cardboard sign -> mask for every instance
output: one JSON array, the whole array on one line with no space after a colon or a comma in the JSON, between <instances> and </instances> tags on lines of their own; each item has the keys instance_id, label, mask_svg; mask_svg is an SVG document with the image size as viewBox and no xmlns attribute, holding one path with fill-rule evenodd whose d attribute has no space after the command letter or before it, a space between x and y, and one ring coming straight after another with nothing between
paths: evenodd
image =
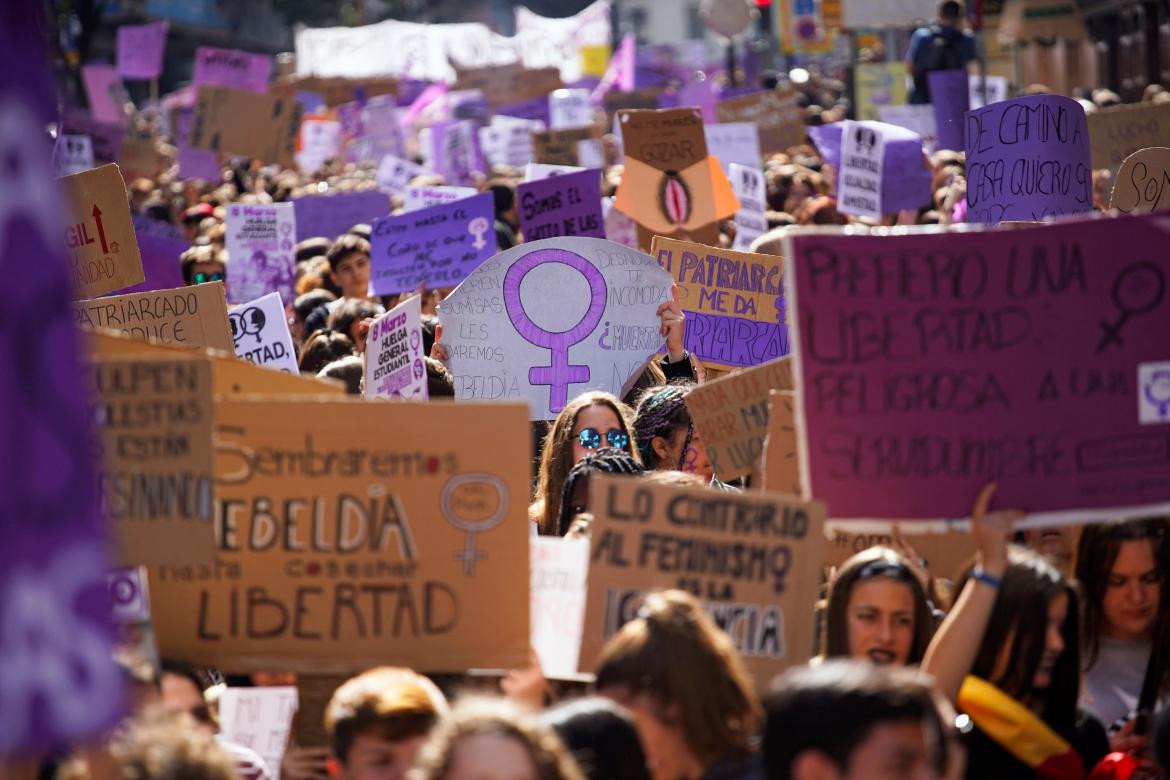
<instances>
[{"instance_id":1,"label":"cardboard sign","mask_svg":"<svg viewBox=\"0 0 1170 780\"><path fill-rule=\"evenodd\" d=\"M762 490L782 493L808 498L808 493L801 480L799 466L799 442L795 425L796 400L794 391L772 390L769 399L768 430L764 445L763 480Z\"/></svg>"},{"instance_id":2,"label":"cardboard sign","mask_svg":"<svg viewBox=\"0 0 1170 780\"><path fill-rule=\"evenodd\" d=\"M90 328L109 328L138 339L151 340L193 348L208 347L233 353L233 343L229 326L223 284L218 281L204 284L145 293L110 296L99 299L77 301L74 305L74 317L77 324Z\"/></svg>"},{"instance_id":3,"label":"cardboard sign","mask_svg":"<svg viewBox=\"0 0 1170 780\"><path fill-rule=\"evenodd\" d=\"M584 89L558 89L549 94L550 128L555 129L560 129L587 126L593 124L593 108L590 98L590 90Z\"/></svg>"},{"instance_id":4,"label":"cardboard sign","mask_svg":"<svg viewBox=\"0 0 1170 780\"><path fill-rule=\"evenodd\" d=\"M123 141L117 157L117 161L121 169L124 179L131 182L138 178L156 179L163 169L164 161L158 150L157 143L158 139L150 135L132 135L126 137Z\"/></svg>"},{"instance_id":5,"label":"cardboard sign","mask_svg":"<svg viewBox=\"0 0 1170 780\"><path fill-rule=\"evenodd\" d=\"M883 161L885 154L885 135L883 123L867 122L854 122L847 119L843 124L841 158L837 189L837 208L842 213L881 219L884 214L882 200Z\"/></svg>"},{"instance_id":6,"label":"cardboard sign","mask_svg":"<svg viewBox=\"0 0 1170 780\"><path fill-rule=\"evenodd\" d=\"M219 718L220 734L231 743L249 748L259 754L275 778L274 770L279 769L290 735L293 718L298 709L298 694L296 686L283 687L226 687L219 698Z\"/></svg>"},{"instance_id":7,"label":"cardboard sign","mask_svg":"<svg viewBox=\"0 0 1170 780\"><path fill-rule=\"evenodd\" d=\"M270 56L220 48L201 46L196 49L194 62L192 83L195 89L205 86L212 87L223 87L261 94L266 93L272 70L272 60Z\"/></svg>"},{"instance_id":8,"label":"cardboard sign","mask_svg":"<svg viewBox=\"0 0 1170 780\"><path fill-rule=\"evenodd\" d=\"M542 672L549 679L577 677L583 624L590 544L587 539L537 536L531 538L531 562L530 605L532 645L539 659Z\"/></svg>"},{"instance_id":9,"label":"cardboard sign","mask_svg":"<svg viewBox=\"0 0 1170 780\"><path fill-rule=\"evenodd\" d=\"M117 72L122 78L144 80L157 79L162 72L163 58L169 26L166 20L142 25L122 25L117 28L116 41Z\"/></svg>"},{"instance_id":10,"label":"cardboard sign","mask_svg":"<svg viewBox=\"0 0 1170 780\"><path fill-rule=\"evenodd\" d=\"M923 139L915 133L900 127L881 124L880 128L883 145L882 169L898 173L881 177L880 206L885 213L893 213L905 209L916 209L931 202L931 170L923 156ZM827 163L840 171L844 142L844 122L820 126L810 126L809 133ZM862 127L875 129L880 123L862 122Z\"/></svg>"},{"instance_id":11,"label":"cardboard sign","mask_svg":"<svg viewBox=\"0 0 1170 780\"><path fill-rule=\"evenodd\" d=\"M797 101L797 92L789 88L762 92L747 96L722 101L716 106L719 123L742 122L757 124L759 131L760 144L764 153L784 152L791 147L805 142L805 132L802 109Z\"/></svg>"},{"instance_id":12,"label":"cardboard sign","mask_svg":"<svg viewBox=\"0 0 1170 780\"><path fill-rule=\"evenodd\" d=\"M1090 166L1089 133L1083 108L1072 99L1056 95L1034 95L1001 102L966 113L966 133L968 222L994 224L1006 220L1032 220L1091 211L1093 203L1092 170Z\"/></svg>"},{"instance_id":13,"label":"cardboard sign","mask_svg":"<svg viewBox=\"0 0 1170 780\"><path fill-rule=\"evenodd\" d=\"M132 222L142 261L144 280L139 284L126 288L124 294L182 287L184 283L181 272L181 254L190 247L190 243L174 225L157 221L141 215L133 215Z\"/></svg>"},{"instance_id":14,"label":"cardboard sign","mask_svg":"<svg viewBox=\"0 0 1170 780\"><path fill-rule=\"evenodd\" d=\"M717 478L726 482L751 474L756 461L764 452L765 439L769 432L769 409L770 395L773 390L793 390L791 360L782 358L698 385L687 396L686 403Z\"/></svg>"},{"instance_id":15,"label":"cardboard sign","mask_svg":"<svg viewBox=\"0 0 1170 780\"><path fill-rule=\"evenodd\" d=\"M296 236L294 205L290 203L269 204L230 204L226 210L226 243L229 260L227 267L228 281L227 289L229 303L240 304L276 291L284 300L293 301L296 296L295 286L296 278L294 251Z\"/></svg>"},{"instance_id":16,"label":"cardboard sign","mask_svg":"<svg viewBox=\"0 0 1170 780\"><path fill-rule=\"evenodd\" d=\"M268 95L260 95L237 89L204 86L200 88L188 142L192 148L210 150L222 155L242 156L292 168L302 107L296 101Z\"/></svg>"},{"instance_id":17,"label":"cardboard sign","mask_svg":"<svg viewBox=\"0 0 1170 780\"><path fill-rule=\"evenodd\" d=\"M98 483L106 517L112 520L120 565L207 564L214 558L212 447L212 365L208 359L186 354L160 359L144 355L93 359L90 365L96 430L92 449L102 468Z\"/></svg>"},{"instance_id":18,"label":"cardboard sign","mask_svg":"<svg viewBox=\"0 0 1170 780\"><path fill-rule=\"evenodd\" d=\"M984 483L997 481L996 505L1023 508L1038 515L1028 522L1068 522L1156 514L1170 506L1170 460L1163 447L1170 415L1167 285L1170 271L1165 229L1154 214L1000 231L892 236L796 236L788 244L786 274L795 317L791 322L802 406L800 428L807 444L802 469L812 494L832 503L834 519L964 517ZM870 261L878 256L900 258L886 276Z\"/></svg>"},{"instance_id":19,"label":"cardboard sign","mask_svg":"<svg viewBox=\"0 0 1170 780\"><path fill-rule=\"evenodd\" d=\"M522 668L529 658L528 557L529 432L522 405L441 405L251 398L217 404L217 556L213 567L159 567L149 572L160 655L242 672L280 668L301 673L347 673L387 662L424 672L461 672L473 667Z\"/></svg>"},{"instance_id":20,"label":"cardboard sign","mask_svg":"<svg viewBox=\"0 0 1170 780\"><path fill-rule=\"evenodd\" d=\"M725 174L730 175L730 164L737 164L748 168L757 169L761 167L762 158L757 125L750 123L737 122L733 123L704 124L703 129L709 155L717 157Z\"/></svg>"},{"instance_id":21,"label":"cardboard sign","mask_svg":"<svg viewBox=\"0 0 1170 780\"><path fill-rule=\"evenodd\" d=\"M312 173L319 171L328 160L337 159L341 152L341 126L339 122L320 118L306 118L301 124L299 150L296 154L297 165L305 172Z\"/></svg>"},{"instance_id":22,"label":"cardboard sign","mask_svg":"<svg viewBox=\"0 0 1170 780\"><path fill-rule=\"evenodd\" d=\"M533 133L533 141L534 161L538 163L582 167L600 167L605 163L600 140L602 132L596 125L587 127L545 131Z\"/></svg>"},{"instance_id":23,"label":"cardboard sign","mask_svg":"<svg viewBox=\"0 0 1170 780\"><path fill-rule=\"evenodd\" d=\"M472 197L479 192L473 187L439 186L408 187L404 202L404 213L439 205L453 203L457 201Z\"/></svg>"},{"instance_id":24,"label":"cardboard sign","mask_svg":"<svg viewBox=\"0 0 1170 780\"><path fill-rule=\"evenodd\" d=\"M1008 78L1001 76L993 76L989 75L982 79L977 75L971 74L969 78L969 105L971 109L979 108L1008 99ZM984 84L986 88L986 101L984 97Z\"/></svg>"},{"instance_id":25,"label":"cardboard sign","mask_svg":"<svg viewBox=\"0 0 1170 780\"><path fill-rule=\"evenodd\" d=\"M1126 214L1170 210L1170 148L1161 147L1141 150L1128 157L1121 167L1112 192L1110 207Z\"/></svg>"},{"instance_id":26,"label":"cardboard sign","mask_svg":"<svg viewBox=\"0 0 1170 780\"><path fill-rule=\"evenodd\" d=\"M438 308L458 400L527 400L532 421L553 419L573 397L586 390L603 390L621 397L625 385L640 373L650 358L663 347L656 307L671 300L670 278L651 257L599 238L560 238L521 244L483 263Z\"/></svg>"},{"instance_id":27,"label":"cardboard sign","mask_svg":"<svg viewBox=\"0 0 1170 780\"><path fill-rule=\"evenodd\" d=\"M89 64L81 67L82 79L91 113L94 119L100 122L121 125L126 123L125 105L128 101L127 93L114 66L99 64Z\"/></svg>"},{"instance_id":28,"label":"cardboard sign","mask_svg":"<svg viewBox=\"0 0 1170 780\"><path fill-rule=\"evenodd\" d=\"M853 68L856 111L856 118L860 120L882 121L880 115L880 109L886 106L903 105L907 103L906 66L902 61L894 62L868 63L855 64Z\"/></svg>"},{"instance_id":29,"label":"cardboard sign","mask_svg":"<svg viewBox=\"0 0 1170 780\"><path fill-rule=\"evenodd\" d=\"M937 126L933 106L927 105L907 105L903 106L884 106L879 111L879 117L881 122L904 128L916 134L921 138L922 146L926 153L932 155L938 148L938 139Z\"/></svg>"},{"instance_id":30,"label":"cardboard sign","mask_svg":"<svg viewBox=\"0 0 1170 780\"><path fill-rule=\"evenodd\" d=\"M807 663L813 651L814 615L824 543L824 504L774 494L732 493L703 487L687 488L657 485L634 478L598 474L590 480L590 507L594 515L580 670L592 671L604 642L636 615L644 595L651 590L673 588L688 591L698 597L715 623L731 638L759 689L765 688L775 675L787 667Z\"/></svg>"},{"instance_id":31,"label":"cardboard sign","mask_svg":"<svg viewBox=\"0 0 1170 780\"><path fill-rule=\"evenodd\" d=\"M358 224L370 224L377 218L387 215L390 210L390 199L383 193L376 190L364 190L355 192L341 192L325 195L309 195L293 198L297 242L314 237L324 237L332 241Z\"/></svg>"},{"instance_id":32,"label":"cardboard sign","mask_svg":"<svg viewBox=\"0 0 1170 780\"><path fill-rule=\"evenodd\" d=\"M764 174L757 166L746 167L733 162L730 167L729 179L741 206L734 216L735 236L732 249L736 251L747 252L755 239L767 232L769 226L765 215L766 197L766 186Z\"/></svg>"},{"instance_id":33,"label":"cardboard sign","mask_svg":"<svg viewBox=\"0 0 1170 780\"><path fill-rule=\"evenodd\" d=\"M526 242L562 236L605 237L600 188L601 171L596 169L581 171L519 184L517 190L520 225Z\"/></svg>"},{"instance_id":34,"label":"cardboard sign","mask_svg":"<svg viewBox=\"0 0 1170 780\"><path fill-rule=\"evenodd\" d=\"M90 137L93 148L95 163L108 163L117 161L124 134L123 128L116 124L101 122L87 114L78 110L66 110L61 117L58 126L58 133L65 135L84 135Z\"/></svg>"},{"instance_id":35,"label":"cardboard sign","mask_svg":"<svg viewBox=\"0 0 1170 780\"><path fill-rule=\"evenodd\" d=\"M529 100L506 104L496 109L496 116L503 116L531 121L538 122L544 127L550 123L549 104L546 96L541 96Z\"/></svg>"},{"instance_id":36,"label":"cardboard sign","mask_svg":"<svg viewBox=\"0 0 1170 780\"><path fill-rule=\"evenodd\" d=\"M929 72L928 79L931 100L935 115L939 148L960 151L965 149L964 118L970 107L970 85L968 72L964 69Z\"/></svg>"},{"instance_id":37,"label":"cardboard sign","mask_svg":"<svg viewBox=\"0 0 1170 780\"><path fill-rule=\"evenodd\" d=\"M778 256L718 249L714 247L662 238L655 236L651 252L679 286L679 297L688 320L685 335L686 349L705 363L732 368L755 366L786 355L790 349L785 314L782 281L785 262Z\"/></svg>"},{"instance_id":38,"label":"cardboard sign","mask_svg":"<svg viewBox=\"0 0 1170 780\"><path fill-rule=\"evenodd\" d=\"M376 295L387 295L413 290L423 281L430 289L457 285L497 250L494 228L494 201L491 193L483 193L455 202L426 208L400 215L375 220L372 227L372 245L371 288Z\"/></svg>"},{"instance_id":39,"label":"cardboard sign","mask_svg":"<svg viewBox=\"0 0 1170 780\"><path fill-rule=\"evenodd\" d=\"M121 173L117 165L111 164L63 178L62 183L71 224L64 231L65 244L70 256L72 281L77 298L97 297L142 282L144 274Z\"/></svg>"},{"instance_id":40,"label":"cardboard sign","mask_svg":"<svg viewBox=\"0 0 1170 780\"><path fill-rule=\"evenodd\" d=\"M409 187L410 181L426 172L425 168L412 162L393 155L385 155L380 162L376 176L378 188L381 192L389 194L404 195Z\"/></svg>"},{"instance_id":41,"label":"cardboard sign","mask_svg":"<svg viewBox=\"0 0 1170 780\"><path fill-rule=\"evenodd\" d=\"M478 136L481 150L487 162L492 165L506 165L518 168L522 168L530 164L534 157L533 133L544 131L544 123L496 115L489 126L480 128Z\"/></svg>"},{"instance_id":42,"label":"cardboard sign","mask_svg":"<svg viewBox=\"0 0 1170 780\"><path fill-rule=\"evenodd\" d=\"M902 530L905 541L925 560L929 573L933 577L957 580L964 567L973 561L976 551L975 544L970 534L958 531L933 532L921 533L911 526ZM846 523L830 523L826 524L825 566L840 566L854 555L875 546L897 547L893 533L889 531L859 530Z\"/></svg>"},{"instance_id":43,"label":"cardboard sign","mask_svg":"<svg viewBox=\"0 0 1170 780\"><path fill-rule=\"evenodd\" d=\"M538 99L547 102L547 95L564 86L559 73L555 68L528 69L519 64L506 64L458 71L458 75L453 88L457 90L480 90L489 107L499 107L523 101Z\"/></svg>"},{"instance_id":44,"label":"cardboard sign","mask_svg":"<svg viewBox=\"0 0 1170 780\"><path fill-rule=\"evenodd\" d=\"M428 378L423 358L421 324L421 298L413 296L376 319L370 326L365 352L364 397L368 399L379 398L402 398L423 401L428 400Z\"/></svg>"},{"instance_id":45,"label":"cardboard sign","mask_svg":"<svg viewBox=\"0 0 1170 780\"><path fill-rule=\"evenodd\" d=\"M53 151L53 166L58 177L70 176L94 168L94 153L92 141L88 135L58 135Z\"/></svg>"},{"instance_id":46,"label":"cardboard sign","mask_svg":"<svg viewBox=\"0 0 1170 780\"><path fill-rule=\"evenodd\" d=\"M1170 103L1139 103L1118 106L1096 111L1087 116L1093 169L1117 170L1128 157L1141 149L1166 145L1170 132Z\"/></svg>"},{"instance_id":47,"label":"cardboard sign","mask_svg":"<svg viewBox=\"0 0 1170 780\"><path fill-rule=\"evenodd\" d=\"M525 167L525 174L524 181L529 182L569 173L573 173L582 171L587 169L576 166L555 165L536 163L528 163Z\"/></svg>"},{"instance_id":48,"label":"cardboard sign","mask_svg":"<svg viewBox=\"0 0 1170 780\"><path fill-rule=\"evenodd\" d=\"M248 362L271 369L291 374L298 374L297 354L290 335L285 308L279 293L273 292L233 308L229 316L229 321L234 341L235 354Z\"/></svg>"}]
</instances>

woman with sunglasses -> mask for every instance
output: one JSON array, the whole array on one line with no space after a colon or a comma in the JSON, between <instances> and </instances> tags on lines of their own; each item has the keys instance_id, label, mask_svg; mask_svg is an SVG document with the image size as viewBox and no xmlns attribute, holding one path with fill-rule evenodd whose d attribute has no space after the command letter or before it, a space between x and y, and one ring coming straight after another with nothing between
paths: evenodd
<instances>
[{"instance_id":1,"label":"woman with sunglasses","mask_svg":"<svg viewBox=\"0 0 1170 780\"><path fill-rule=\"evenodd\" d=\"M695 474L707 482L713 482L713 472L701 440L696 431L685 398L696 385L689 383L675 383L647 389L638 401L633 424L638 453L648 469L656 471L671 470Z\"/></svg>"}]
</instances>

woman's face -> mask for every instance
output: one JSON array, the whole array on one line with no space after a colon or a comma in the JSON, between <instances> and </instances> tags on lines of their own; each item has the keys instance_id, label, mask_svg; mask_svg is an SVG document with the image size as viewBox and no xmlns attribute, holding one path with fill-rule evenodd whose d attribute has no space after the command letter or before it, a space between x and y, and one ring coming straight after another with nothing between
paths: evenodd
<instances>
[{"instance_id":1,"label":"woman's face","mask_svg":"<svg viewBox=\"0 0 1170 780\"><path fill-rule=\"evenodd\" d=\"M851 590L846 610L846 620L850 657L864 659L880 665L908 665L913 644L915 607L913 591L907 584L887 577L876 577L857 582Z\"/></svg>"},{"instance_id":2,"label":"woman's face","mask_svg":"<svg viewBox=\"0 0 1170 780\"><path fill-rule=\"evenodd\" d=\"M600 442L599 449L610 446L605 438L610 430L623 431L622 425L616 413L608 406L595 404L584 408L579 412L572 433L573 459L574 464L595 451L582 446L579 437L581 432L586 429L592 429L600 435Z\"/></svg>"},{"instance_id":3,"label":"woman's face","mask_svg":"<svg viewBox=\"0 0 1170 780\"><path fill-rule=\"evenodd\" d=\"M513 737L487 734L462 737L455 746L450 767L445 775L445 780L537 780L537 770L526 746Z\"/></svg>"},{"instance_id":4,"label":"woman's face","mask_svg":"<svg viewBox=\"0 0 1170 780\"><path fill-rule=\"evenodd\" d=\"M1062 629L1068 614L1069 604L1069 597L1067 592L1062 592L1049 602L1046 624L1044 628L1044 651L1039 665L1033 679L1033 687L1038 690L1045 690L1051 684L1053 668L1065 648L1065 643Z\"/></svg>"},{"instance_id":5,"label":"woman's face","mask_svg":"<svg viewBox=\"0 0 1170 780\"><path fill-rule=\"evenodd\" d=\"M1121 541L1116 560L1109 573L1102 601L1103 628L1105 635L1126 640L1141 640L1150 638L1160 605L1161 573L1157 571L1153 542L1147 539Z\"/></svg>"}]
</instances>

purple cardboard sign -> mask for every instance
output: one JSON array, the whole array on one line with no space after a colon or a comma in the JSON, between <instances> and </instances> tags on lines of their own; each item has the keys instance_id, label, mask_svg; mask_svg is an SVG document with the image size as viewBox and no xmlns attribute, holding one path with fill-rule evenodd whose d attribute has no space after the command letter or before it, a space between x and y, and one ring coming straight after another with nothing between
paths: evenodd
<instances>
[{"instance_id":1,"label":"purple cardboard sign","mask_svg":"<svg viewBox=\"0 0 1170 780\"><path fill-rule=\"evenodd\" d=\"M181 179L201 179L218 184L222 175L216 151L191 148L187 143L194 113L193 109L186 108L175 111L175 136L178 153L177 158Z\"/></svg>"},{"instance_id":2,"label":"purple cardboard sign","mask_svg":"<svg viewBox=\"0 0 1170 780\"><path fill-rule=\"evenodd\" d=\"M375 295L388 295L413 290L423 281L428 288L454 287L497 251L494 227L494 201L491 193L481 193L471 197L377 220L373 223L371 286Z\"/></svg>"},{"instance_id":3,"label":"purple cardboard sign","mask_svg":"<svg viewBox=\"0 0 1170 780\"><path fill-rule=\"evenodd\" d=\"M929 88L937 126L938 148L960 151L964 149L964 116L969 109L970 91L967 70L958 70L935 71L928 74Z\"/></svg>"},{"instance_id":4,"label":"purple cardboard sign","mask_svg":"<svg viewBox=\"0 0 1170 780\"><path fill-rule=\"evenodd\" d=\"M547 126L550 124L550 111L547 97L541 97L511 104L497 108L494 113L516 118L541 121Z\"/></svg>"},{"instance_id":5,"label":"purple cardboard sign","mask_svg":"<svg viewBox=\"0 0 1170 780\"><path fill-rule=\"evenodd\" d=\"M9 288L5 317L0 324L0 448L2 452L0 522L0 641L5 669L0 705L0 755L35 756L102 736L122 715L122 671L112 660L114 645L109 624L110 602L105 578L110 564L104 552L112 547L101 512L87 377L82 369L79 331L73 321L70 270L56 216L68 212L50 172L50 145L42 142L45 127L56 115L53 83L41 43L40 3L8 3L0 33L0 116L7 158L15 163L6 170L5 189L20 196L7 198L0 219L0 259Z\"/></svg>"},{"instance_id":6,"label":"purple cardboard sign","mask_svg":"<svg viewBox=\"0 0 1170 780\"><path fill-rule=\"evenodd\" d=\"M679 90L676 97L678 106L698 106L702 112L704 124L718 123L717 104L719 96L716 91L717 87L713 79L708 78L701 81L691 81L682 86ZM661 98L666 98L665 93Z\"/></svg>"},{"instance_id":7,"label":"purple cardboard sign","mask_svg":"<svg viewBox=\"0 0 1170 780\"><path fill-rule=\"evenodd\" d=\"M910 130L881 122L885 141L884 154L882 160L881 202L883 211L888 214L901 210L919 208L931 203L931 172L924 159L922 137ZM841 166L842 123L833 123L828 125L808 127L809 134L826 162L839 171Z\"/></svg>"},{"instance_id":8,"label":"purple cardboard sign","mask_svg":"<svg viewBox=\"0 0 1170 780\"><path fill-rule=\"evenodd\" d=\"M117 292L118 295L178 288L185 285L181 272L180 255L191 246L175 226L147 218L141 215L133 215L133 221L136 238L142 259L144 282Z\"/></svg>"},{"instance_id":9,"label":"purple cardboard sign","mask_svg":"<svg viewBox=\"0 0 1170 780\"><path fill-rule=\"evenodd\" d=\"M79 110L69 110L62 116L59 128L60 134L71 135L85 135L90 137L94 152L95 164L116 162L120 155L124 132L123 128L116 124L100 122L91 116Z\"/></svg>"},{"instance_id":10,"label":"purple cardboard sign","mask_svg":"<svg viewBox=\"0 0 1170 780\"><path fill-rule=\"evenodd\" d=\"M221 86L263 94L267 92L273 65L271 56L213 47L197 47L192 82L196 92L200 86Z\"/></svg>"},{"instance_id":11,"label":"purple cardboard sign","mask_svg":"<svg viewBox=\"0 0 1170 780\"><path fill-rule=\"evenodd\" d=\"M123 78L149 80L158 78L162 70L165 47L169 26L167 20L143 25L122 25L117 29L116 49L118 74Z\"/></svg>"},{"instance_id":12,"label":"purple cardboard sign","mask_svg":"<svg viewBox=\"0 0 1170 780\"><path fill-rule=\"evenodd\" d=\"M125 88L114 66L101 64L90 64L82 67L82 77L91 113L96 121L120 125L124 124L126 119L123 107L126 96Z\"/></svg>"},{"instance_id":13,"label":"purple cardboard sign","mask_svg":"<svg viewBox=\"0 0 1170 780\"><path fill-rule=\"evenodd\" d=\"M794 339L806 448L801 452L809 491L829 503L833 518L959 518L967 516L980 489L990 480L998 483L994 506L1057 514L1063 521L1164 514L1170 506L1170 256L1165 250L1168 228L1154 216L1065 222L1059 225L1014 230L896 236L795 235L785 249L790 295L795 293Z\"/></svg>"},{"instance_id":14,"label":"purple cardboard sign","mask_svg":"<svg viewBox=\"0 0 1170 780\"><path fill-rule=\"evenodd\" d=\"M520 225L526 242L562 236L579 236L605 238L604 220L601 203L600 182L601 171L596 168L520 183L517 190Z\"/></svg>"},{"instance_id":15,"label":"purple cardboard sign","mask_svg":"<svg viewBox=\"0 0 1170 780\"><path fill-rule=\"evenodd\" d=\"M292 199L295 213L297 242L314 237L325 237L331 241L357 224L371 223L377 218L387 215L391 209L388 195L376 190L365 190L356 192L345 192L328 195L308 195Z\"/></svg>"},{"instance_id":16,"label":"purple cardboard sign","mask_svg":"<svg viewBox=\"0 0 1170 780\"><path fill-rule=\"evenodd\" d=\"M1091 211L1093 192L1089 133L1084 109L1073 99L1054 95L1035 95L1003 101L966 113L966 133L968 222L997 225L1001 221L1027 221Z\"/></svg>"}]
</instances>

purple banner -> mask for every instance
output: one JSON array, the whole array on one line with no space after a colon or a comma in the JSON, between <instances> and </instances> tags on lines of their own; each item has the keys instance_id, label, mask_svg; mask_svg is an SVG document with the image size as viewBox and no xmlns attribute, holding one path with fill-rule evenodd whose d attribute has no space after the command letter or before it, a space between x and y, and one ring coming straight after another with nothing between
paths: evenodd
<instances>
[{"instance_id":1,"label":"purple banner","mask_svg":"<svg viewBox=\"0 0 1170 780\"><path fill-rule=\"evenodd\" d=\"M604 221L601 203L600 182L601 171L596 168L558 175L519 184L517 190L520 225L526 242L562 236L579 236L605 238Z\"/></svg>"},{"instance_id":2,"label":"purple banner","mask_svg":"<svg viewBox=\"0 0 1170 780\"><path fill-rule=\"evenodd\" d=\"M464 199L378 220L373 223L371 287L376 295L388 295L415 289L421 281L429 288L454 287L497 251L494 223L494 199L490 193L481 193Z\"/></svg>"},{"instance_id":3,"label":"purple banner","mask_svg":"<svg viewBox=\"0 0 1170 780\"><path fill-rule=\"evenodd\" d=\"M939 149L944 149L960 151L964 150L964 116L969 109L970 91L967 70L957 70L935 71L928 74L929 87L937 128L937 144Z\"/></svg>"},{"instance_id":4,"label":"purple banner","mask_svg":"<svg viewBox=\"0 0 1170 780\"><path fill-rule=\"evenodd\" d=\"M798 394L807 431L808 489L830 504L833 518L961 518L967 515L979 490L990 480L998 483L994 506L1061 515L1064 520L1166 513L1170 498L1170 268L1166 229L1155 216L1080 221L1020 230L897 236L795 236L786 255L797 316L792 322L804 392Z\"/></svg>"},{"instance_id":5,"label":"purple banner","mask_svg":"<svg viewBox=\"0 0 1170 780\"><path fill-rule=\"evenodd\" d=\"M135 234L141 255L145 279L141 284L116 292L117 295L178 288L184 286L180 264L180 255L190 247L190 242L184 238L178 228L168 223L159 222L140 215L134 215L133 220Z\"/></svg>"},{"instance_id":6,"label":"purple banner","mask_svg":"<svg viewBox=\"0 0 1170 780\"><path fill-rule=\"evenodd\" d=\"M117 29L116 50L118 74L123 78L149 80L158 78L162 70L165 47L169 26L168 22L162 21L143 25L122 25Z\"/></svg>"},{"instance_id":7,"label":"purple banner","mask_svg":"<svg viewBox=\"0 0 1170 780\"><path fill-rule=\"evenodd\" d=\"M273 65L271 56L211 47L197 47L195 54L195 61L192 83L197 90L199 86L221 86L263 94L267 92Z\"/></svg>"},{"instance_id":8,"label":"purple banner","mask_svg":"<svg viewBox=\"0 0 1170 780\"><path fill-rule=\"evenodd\" d=\"M1073 99L1054 95L1036 95L998 102L966 114L966 137L968 222L996 225L1000 221L1033 221L1050 216L1069 215L1091 211L1093 190L1088 127L1084 109Z\"/></svg>"},{"instance_id":9,"label":"purple banner","mask_svg":"<svg viewBox=\"0 0 1170 780\"><path fill-rule=\"evenodd\" d=\"M883 123L886 138L882 166L881 202L883 211L888 214L901 210L919 208L931 203L931 172L924 159L921 137L911 131L896 126ZM828 125L808 127L809 135L827 163L840 170L842 123L833 123Z\"/></svg>"},{"instance_id":10,"label":"purple banner","mask_svg":"<svg viewBox=\"0 0 1170 780\"><path fill-rule=\"evenodd\" d=\"M8 3L0 31L0 119L10 151L5 186L13 195L0 218L0 258L8 288L6 315L0 323L0 451L0 495L5 496L0 506L0 642L3 646L4 680L0 687L0 755L37 756L91 739L101 739L120 716L123 704L122 673L112 659L106 551L111 545L100 510L88 381L80 363L80 335L73 321L70 272L56 216L68 211L50 174L50 144L41 143L46 125L56 117L56 104L39 22L40 3Z\"/></svg>"},{"instance_id":11,"label":"purple banner","mask_svg":"<svg viewBox=\"0 0 1170 780\"><path fill-rule=\"evenodd\" d=\"M357 224L372 223L376 218L386 216L390 210L390 202L387 195L375 189L356 192L304 196L293 199L296 224L297 242L314 237L324 237L332 241Z\"/></svg>"},{"instance_id":12,"label":"purple banner","mask_svg":"<svg viewBox=\"0 0 1170 780\"><path fill-rule=\"evenodd\" d=\"M550 112L547 96L541 97L504 106L497 108L495 113L511 117L533 120L538 120L544 123L547 127L550 123Z\"/></svg>"}]
</instances>

